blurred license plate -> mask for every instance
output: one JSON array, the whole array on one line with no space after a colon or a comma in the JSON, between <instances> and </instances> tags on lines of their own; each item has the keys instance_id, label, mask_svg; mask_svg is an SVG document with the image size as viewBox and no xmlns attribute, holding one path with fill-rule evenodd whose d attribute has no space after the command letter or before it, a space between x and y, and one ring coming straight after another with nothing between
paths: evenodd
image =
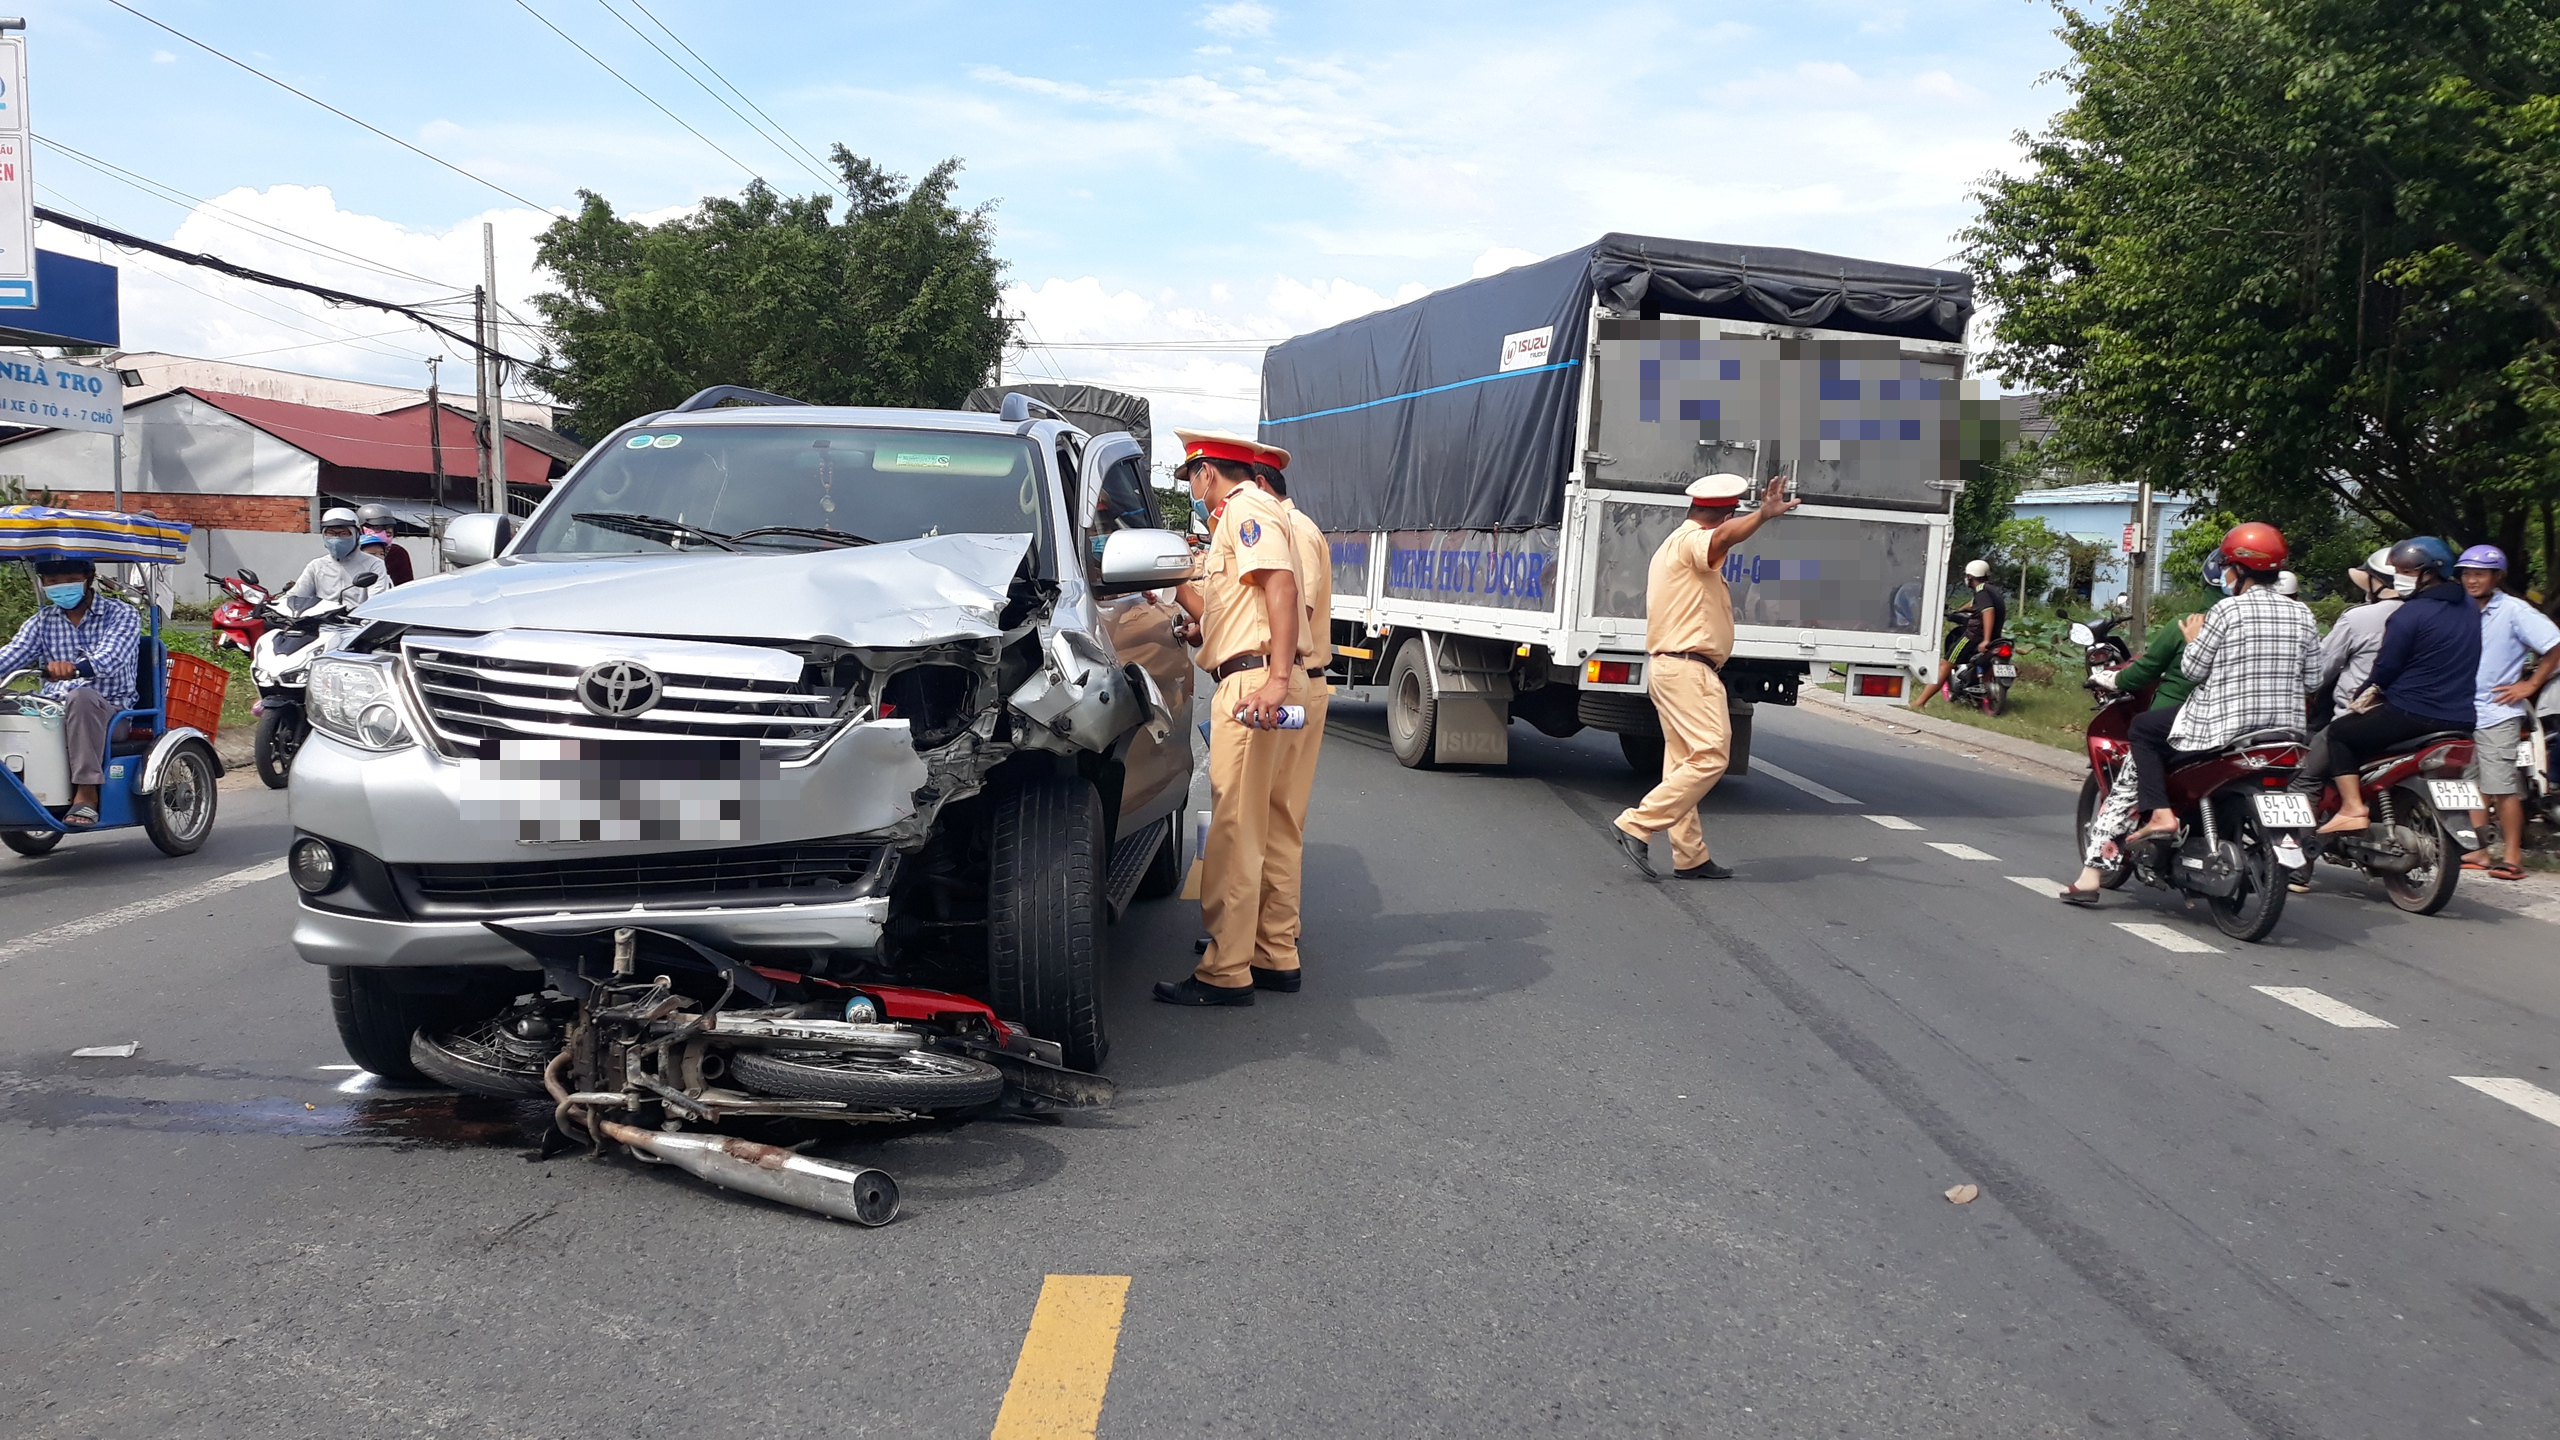
<instances>
[{"instance_id":1,"label":"blurred license plate","mask_svg":"<svg viewBox=\"0 0 2560 1440\"><path fill-rule=\"evenodd\" d=\"M2017 671L2013 664L1995 664L1992 668L1994 676L1998 678L2015 678Z\"/></svg>"},{"instance_id":2,"label":"blurred license plate","mask_svg":"<svg viewBox=\"0 0 2560 1440\"><path fill-rule=\"evenodd\" d=\"M2427 784L2432 802L2440 810L2467 810L2483 808L2483 802L2476 784L2468 780L2429 780Z\"/></svg>"},{"instance_id":3,"label":"blurred license plate","mask_svg":"<svg viewBox=\"0 0 2560 1440\"><path fill-rule=\"evenodd\" d=\"M2311 828L2316 822L2309 797L2300 793L2261 793L2255 797L2259 821L2265 826L2278 829Z\"/></svg>"}]
</instances>

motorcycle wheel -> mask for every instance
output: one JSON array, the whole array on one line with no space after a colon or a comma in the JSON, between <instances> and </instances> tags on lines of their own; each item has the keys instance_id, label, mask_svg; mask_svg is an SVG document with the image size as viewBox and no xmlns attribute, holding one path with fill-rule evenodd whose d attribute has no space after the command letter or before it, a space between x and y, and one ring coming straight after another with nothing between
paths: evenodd
<instances>
[{"instance_id":1,"label":"motorcycle wheel","mask_svg":"<svg viewBox=\"0 0 2560 1440\"><path fill-rule=\"evenodd\" d=\"M61 831L0 831L0 843L19 855L33 858L48 854L62 839Z\"/></svg>"},{"instance_id":2,"label":"motorcycle wheel","mask_svg":"<svg viewBox=\"0 0 2560 1440\"><path fill-rule=\"evenodd\" d=\"M2084 777L2077 808L2075 835L2080 855L2085 856L2089 853L2090 829L2101 798L2097 777L2093 773ZM2121 888L2131 876L2130 858L2120 856L2114 870L2101 870L2101 888L2111 890Z\"/></svg>"},{"instance_id":3,"label":"motorcycle wheel","mask_svg":"<svg viewBox=\"0 0 2560 1440\"><path fill-rule=\"evenodd\" d=\"M855 1104L924 1111L961 1109L994 1101L1003 1093L1004 1075L992 1066L971 1058L921 1050L882 1054L840 1051L738 1049L728 1053L728 1078L748 1090L788 1098L834 1100Z\"/></svg>"},{"instance_id":4,"label":"motorcycle wheel","mask_svg":"<svg viewBox=\"0 0 2560 1440\"><path fill-rule=\"evenodd\" d=\"M552 1054L516 1038L502 1028L509 1015L502 1013L447 1032L422 1026L412 1033L408 1047L409 1061L420 1074L439 1084L468 1093L511 1099L549 1099L542 1072Z\"/></svg>"},{"instance_id":5,"label":"motorcycle wheel","mask_svg":"<svg viewBox=\"0 0 2560 1440\"><path fill-rule=\"evenodd\" d=\"M1997 717L2005 711L2008 698L2008 687L1995 682L1986 684L1979 694L1981 708L1986 716Z\"/></svg>"},{"instance_id":6,"label":"motorcycle wheel","mask_svg":"<svg viewBox=\"0 0 2560 1440\"><path fill-rule=\"evenodd\" d=\"M2403 912L2431 916L2448 904L2457 887L2461 872L2460 857L2453 841L2424 797L2405 787L2397 793L2403 814L2428 816L2424 827L2410 826L2418 834L2422 853L2432 852L2432 863L2419 865L2402 874L2378 876L2391 903Z\"/></svg>"},{"instance_id":7,"label":"motorcycle wheel","mask_svg":"<svg viewBox=\"0 0 2560 1440\"><path fill-rule=\"evenodd\" d=\"M2233 807L2232 819L2238 821L2227 828L2241 856L2243 888L2235 897L2204 897L2215 924L2226 935L2245 942L2258 942L2273 930L2280 919L2288 893L2281 869L2255 819L2239 807Z\"/></svg>"},{"instance_id":8,"label":"motorcycle wheel","mask_svg":"<svg viewBox=\"0 0 2560 1440\"><path fill-rule=\"evenodd\" d=\"M254 736L253 759L254 769L263 783L270 789L284 789L289 783L291 763L302 739L298 713L285 709L276 709L261 716Z\"/></svg>"}]
</instances>

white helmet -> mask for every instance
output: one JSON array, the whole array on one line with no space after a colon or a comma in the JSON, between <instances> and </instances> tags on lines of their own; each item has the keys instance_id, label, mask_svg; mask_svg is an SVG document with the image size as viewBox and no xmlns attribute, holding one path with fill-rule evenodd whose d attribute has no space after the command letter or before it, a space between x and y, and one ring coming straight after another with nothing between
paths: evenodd
<instances>
[{"instance_id":1,"label":"white helmet","mask_svg":"<svg viewBox=\"0 0 2560 1440\"><path fill-rule=\"evenodd\" d=\"M336 526L342 526L352 529L359 525L359 517L356 511L343 506L330 508L322 514L320 521L321 528L325 529Z\"/></svg>"},{"instance_id":2,"label":"white helmet","mask_svg":"<svg viewBox=\"0 0 2560 1440\"><path fill-rule=\"evenodd\" d=\"M2299 586L2298 575L2288 570L2279 571L2276 590L2279 595L2291 597L2298 594Z\"/></svg>"},{"instance_id":3,"label":"white helmet","mask_svg":"<svg viewBox=\"0 0 2560 1440\"><path fill-rule=\"evenodd\" d=\"M2349 576L2369 597L2387 588L2406 593L2414 590L2414 577L2401 577L2390 564L2391 545L2374 550L2361 565L2350 570Z\"/></svg>"},{"instance_id":4,"label":"white helmet","mask_svg":"<svg viewBox=\"0 0 2560 1440\"><path fill-rule=\"evenodd\" d=\"M1983 579L1990 575L1990 567L1987 561L1976 558L1965 565L1964 574L1969 579Z\"/></svg>"}]
</instances>

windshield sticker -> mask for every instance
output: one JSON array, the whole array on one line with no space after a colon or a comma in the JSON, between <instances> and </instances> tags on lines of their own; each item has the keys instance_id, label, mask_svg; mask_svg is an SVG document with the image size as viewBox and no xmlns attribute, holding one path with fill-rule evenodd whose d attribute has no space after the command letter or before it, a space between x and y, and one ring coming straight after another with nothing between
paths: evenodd
<instances>
[{"instance_id":1,"label":"windshield sticker","mask_svg":"<svg viewBox=\"0 0 2560 1440\"><path fill-rule=\"evenodd\" d=\"M651 448L653 436L644 434L631 436L626 442L626 448L635 450Z\"/></svg>"},{"instance_id":2,"label":"windshield sticker","mask_svg":"<svg viewBox=\"0 0 2560 1440\"><path fill-rule=\"evenodd\" d=\"M672 449L682 444L684 436L674 433L657 435L651 442L653 449Z\"/></svg>"},{"instance_id":3,"label":"windshield sticker","mask_svg":"<svg viewBox=\"0 0 2560 1440\"><path fill-rule=\"evenodd\" d=\"M894 464L901 468L949 468L952 457L946 454L929 454L901 452L895 455Z\"/></svg>"}]
</instances>

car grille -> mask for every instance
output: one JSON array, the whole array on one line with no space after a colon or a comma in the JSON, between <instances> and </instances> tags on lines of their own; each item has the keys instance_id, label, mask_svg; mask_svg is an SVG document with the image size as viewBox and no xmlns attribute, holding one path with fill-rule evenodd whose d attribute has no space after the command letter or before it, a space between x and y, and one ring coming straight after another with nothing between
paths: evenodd
<instances>
[{"instance_id":1,"label":"car grille","mask_svg":"<svg viewBox=\"0 0 2560 1440\"><path fill-rule=\"evenodd\" d=\"M421 917L498 916L693 904L752 905L811 903L856 898L879 862L884 846L877 842L819 841L789 844L629 856L564 858L511 863L394 865L389 868L410 912Z\"/></svg>"},{"instance_id":2,"label":"car grille","mask_svg":"<svg viewBox=\"0 0 2560 1440\"><path fill-rule=\"evenodd\" d=\"M702 738L760 742L767 753L789 761L809 754L838 727L836 694L793 682L692 673L661 673L662 699L637 717L610 717L594 714L575 696L579 667L551 661L440 648L432 642L413 639L407 649L414 681L437 734L450 750L467 751L490 739L529 737L590 738Z\"/></svg>"}]
</instances>

